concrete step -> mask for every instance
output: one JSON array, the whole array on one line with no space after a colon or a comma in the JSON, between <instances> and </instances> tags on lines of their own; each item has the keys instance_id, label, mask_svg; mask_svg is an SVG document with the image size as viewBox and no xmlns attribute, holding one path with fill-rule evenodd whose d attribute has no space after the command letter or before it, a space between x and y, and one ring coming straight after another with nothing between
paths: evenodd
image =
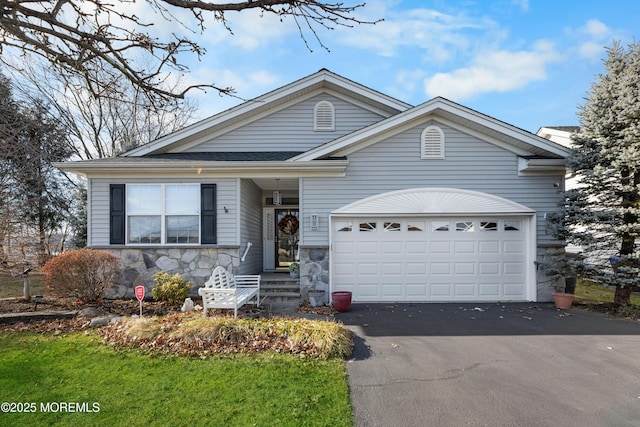
<instances>
[{"instance_id":1,"label":"concrete step","mask_svg":"<svg viewBox=\"0 0 640 427\"><path fill-rule=\"evenodd\" d=\"M273 304L277 303L282 304L296 305L299 304L300 298L300 290L299 279L284 278L261 280L260 291L261 300L266 304Z\"/></svg>"},{"instance_id":2,"label":"concrete step","mask_svg":"<svg viewBox=\"0 0 640 427\"><path fill-rule=\"evenodd\" d=\"M276 292L274 293L287 292L295 292L300 293L300 287L298 283L291 284L273 283L261 283L260 289L261 293L271 293Z\"/></svg>"}]
</instances>

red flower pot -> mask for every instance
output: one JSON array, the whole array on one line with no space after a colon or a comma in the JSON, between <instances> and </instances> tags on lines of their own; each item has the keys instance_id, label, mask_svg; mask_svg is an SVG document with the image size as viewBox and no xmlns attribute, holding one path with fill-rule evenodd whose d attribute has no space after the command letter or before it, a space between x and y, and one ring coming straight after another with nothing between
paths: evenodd
<instances>
[{"instance_id":1,"label":"red flower pot","mask_svg":"<svg viewBox=\"0 0 640 427\"><path fill-rule=\"evenodd\" d=\"M352 296L352 292L348 291L337 291L331 293L332 299L332 303L335 309L339 312L345 312L350 309Z\"/></svg>"}]
</instances>

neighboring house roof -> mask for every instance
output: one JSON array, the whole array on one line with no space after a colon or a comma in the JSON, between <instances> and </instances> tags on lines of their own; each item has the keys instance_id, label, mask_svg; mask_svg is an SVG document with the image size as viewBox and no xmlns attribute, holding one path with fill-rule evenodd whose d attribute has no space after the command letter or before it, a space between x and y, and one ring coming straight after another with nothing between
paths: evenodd
<instances>
[{"instance_id":1,"label":"neighboring house roof","mask_svg":"<svg viewBox=\"0 0 640 427\"><path fill-rule=\"evenodd\" d=\"M529 132L441 97L437 97L431 100L364 128L310 150L290 160L295 161L315 160L327 156L343 156L380 141L403 131L430 116L439 121L455 128L464 128L464 131L486 141L502 147L520 156L537 156L561 159L565 158L569 152L567 148L544 139Z\"/></svg>"},{"instance_id":2,"label":"neighboring house roof","mask_svg":"<svg viewBox=\"0 0 640 427\"><path fill-rule=\"evenodd\" d=\"M579 132L580 128L579 126L552 126L548 127L541 127L536 134L544 138L562 145L566 147L571 148L572 144L571 138L573 134Z\"/></svg>"},{"instance_id":3,"label":"neighboring house roof","mask_svg":"<svg viewBox=\"0 0 640 427\"><path fill-rule=\"evenodd\" d=\"M394 115L401 111L409 109L411 105L381 93L324 69L320 71L235 107L177 131L123 154L126 157L138 157L144 155L179 151L196 146L202 142L204 138L208 139L241 127L246 124L285 108L290 105L312 97L320 93L330 93L338 97L347 97L352 102L356 102L365 108L373 111L385 117Z\"/></svg>"}]
</instances>

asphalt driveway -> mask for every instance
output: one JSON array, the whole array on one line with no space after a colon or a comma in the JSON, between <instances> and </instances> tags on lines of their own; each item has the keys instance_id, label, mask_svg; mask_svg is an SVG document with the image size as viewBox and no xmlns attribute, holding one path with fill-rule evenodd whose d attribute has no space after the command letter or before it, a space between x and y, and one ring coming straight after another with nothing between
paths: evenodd
<instances>
[{"instance_id":1,"label":"asphalt driveway","mask_svg":"<svg viewBox=\"0 0 640 427\"><path fill-rule=\"evenodd\" d=\"M502 304L353 304L351 310L335 316L356 334L356 348L347 368L356 426L582 426L640 426L640 323L617 319L575 308L561 311L546 303Z\"/></svg>"}]
</instances>

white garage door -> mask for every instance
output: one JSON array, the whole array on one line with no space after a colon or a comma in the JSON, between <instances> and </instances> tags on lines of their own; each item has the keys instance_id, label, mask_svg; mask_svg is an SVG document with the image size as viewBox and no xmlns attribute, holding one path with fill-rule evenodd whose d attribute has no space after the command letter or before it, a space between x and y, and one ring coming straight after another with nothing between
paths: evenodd
<instances>
[{"instance_id":1,"label":"white garage door","mask_svg":"<svg viewBox=\"0 0 640 427\"><path fill-rule=\"evenodd\" d=\"M443 188L423 188L397 191L378 195L361 200L334 211L331 216L331 291L344 290L353 291L353 300L357 302L502 301L532 301L536 300L534 259L535 253L535 212L527 207L493 195L467 190Z\"/></svg>"},{"instance_id":2,"label":"white garage door","mask_svg":"<svg viewBox=\"0 0 640 427\"><path fill-rule=\"evenodd\" d=\"M527 258L526 217L404 218L399 217L377 218L334 218L332 277L334 290L351 290L355 301L477 301L526 300L526 262Z\"/></svg>"}]
</instances>

